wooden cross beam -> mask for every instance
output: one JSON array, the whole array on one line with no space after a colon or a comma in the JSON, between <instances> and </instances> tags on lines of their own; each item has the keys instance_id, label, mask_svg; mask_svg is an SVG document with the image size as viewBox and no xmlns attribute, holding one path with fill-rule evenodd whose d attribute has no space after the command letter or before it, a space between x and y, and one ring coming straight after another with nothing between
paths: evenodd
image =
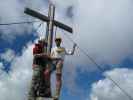
<instances>
[{"instance_id":1,"label":"wooden cross beam","mask_svg":"<svg viewBox=\"0 0 133 100\"><path fill-rule=\"evenodd\" d=\"M52 4L50 4L49 7L49 11L48 16L46 16L40 13L29 8L26 8L24 12L27 14L39 19L48 23L47 24L46 38L48 42L47 53L50 53L51 51L52 46L53 42L53 27L56 26L60 28L65 30L66 31L71 32L69 33L73 33L73 29L70 27L54 19L55 13L55 6Z\"/></svg>"},{"instance_id":2,"label":"wooden cross beam","mask_svg":"<svg viewBox=\"0 0 133 100\"><path fill-rule=\"evenodd\" d=\"M39 19L46 22L49 22L50 19L48 19L50 18L44 15L29 8L26 8L25 11L26 14L30 15ZM71 33L73 33L73 29L70 27L58 21L54 20L53 23L54 21L54 25L65 30L66 31L67 31Z\"/></svg>"}]
</instances>

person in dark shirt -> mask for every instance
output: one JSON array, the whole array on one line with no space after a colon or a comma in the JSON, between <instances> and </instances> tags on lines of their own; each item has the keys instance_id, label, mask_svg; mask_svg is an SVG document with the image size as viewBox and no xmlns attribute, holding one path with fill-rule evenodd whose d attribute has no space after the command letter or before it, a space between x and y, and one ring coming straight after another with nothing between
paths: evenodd
<instances>
[{"instance_id":1,"label":"person in dark shirt","mask_svg":"<svg viewBox=\"0 0 133 100\"><path fill-rule=\"evenodd\" d=\"M29 93L28 98L28 100L36 100L37 95L38 96L47 97L51 97L50 81L50 66L49 64L50 60L50 56L46 54L47 42L44 40L46 39L41 39L37 41L39 42L35 44L33 48L33 71L32 80Z\"/></svg>"}]
</instances>

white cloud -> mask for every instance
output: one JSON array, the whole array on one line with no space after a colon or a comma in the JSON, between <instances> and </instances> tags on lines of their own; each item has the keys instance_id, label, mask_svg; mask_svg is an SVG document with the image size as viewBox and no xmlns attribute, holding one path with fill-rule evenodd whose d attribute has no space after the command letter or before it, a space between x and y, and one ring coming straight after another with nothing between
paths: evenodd
<instances>
[{"instance_id":1,"label":"white cloud","mask_svg":"<svg viewBox=\"0 0 133 100\"><path fill-rule=\"evenodd\" d=\"M112 83L109 79L105 78L105 79L100 80L92 85L92 88L90 96L91 100L129 100L129 99L117 86ZM125 68L119 69L118 68L110 71L105 72L104 74L105 76L109 76L119 84L121 88L125 90L130 96L132 96L133 88L132 83L133 85L133 70Z\"/></svg>"},{"instance_id":2,"label":"white cloud","mask_svg":"<svg viewBox=\"0 0 133 100\"><path fill-rule=\"evenodd\" d=\"M3 73L3 70L4 66L2 62L0 62L0 75L4 74Z\"/></svg>"},{"instance_id":3,"label":"white cloud","mask_svg":"<svg viewBox=\"0 0 133 100\"><path fill-rule=\"evenodd\" d=\"M4 53L0 54L0 58L8 62L10 62L14 59L15 55L14 51L10 49L7 49Z\"/></svg>"},{"instance_id":4,"label":"white cloud","mask_svg":"<svg viewBox=\"0 0 133 100\"><path fill-rule=\"evenodd\" d=\"M32 2L29 0L22 0L24 1L18 0L1 0L0 7L0 23L7 23L28 21L35 20L35 19L30 16L29 16L25 14L24 13L24 9L25 7L29 7L35 10L41 11L40 10L44 13L45 12L46 14L47 9L44 8L46 8L46 4L43 2L47 2L43 0L32 0ZM33 25L31 24L20 24L22 25L18 25L4 26L0 26L0 30L1 38L9 42L10 42L14 39L15 39L17 35L30 34L31 34L32 30L32 28L35 28L31 26ZM8 9L9 8L11 9Z\"/></svg>"},{"instance_id":5,"label":"white cloud","mask_svg":"<svg viewBox=\"0 0 133 100\"><path fill-rule=\"evenodd\" d=\"M24 5L23 5L18 1L20 0L11 0L13 1L7 0L2 0L0 4L0 23L8 23L17 22L26 21L29 19L24 15L23 11L24 9ZM7 40L10 41L15 38L16 35L20 35L25 33L26 34L30 32L31 30L31 25L23 24L25 25L20 25L6 26L2 26L0 27L1 31L1 35L2 33L1 37L7 41ZM11 9L8 9L9 8Z\"/></svg>"},{"instance_id":6,"label":"white cloud","mask_svg":"<svg viewBox=\"0 0 133 100\"><path fill-rule=\"evenodd\" d=\"M32 69L32 45L30 44L28 44L26 48L23 51L22 55L20 56L14 56L16 57L12 60L11 65L11 70L8 74L3 71L1 75L0 76L0 99L3 100L26 100L28 91L29 89L29 85L30 85L29 83L31 79Z\"/></svg>"},{"instance_id":7,"label":"white cloud","mask_svg":"<svg viewBox=\"0 0 133 100\"><path fill-rule=\"evenodd\" d=\"M3 68L3 64L4 63L0 62L0 69Z\"/></svg>"}]
</instances>

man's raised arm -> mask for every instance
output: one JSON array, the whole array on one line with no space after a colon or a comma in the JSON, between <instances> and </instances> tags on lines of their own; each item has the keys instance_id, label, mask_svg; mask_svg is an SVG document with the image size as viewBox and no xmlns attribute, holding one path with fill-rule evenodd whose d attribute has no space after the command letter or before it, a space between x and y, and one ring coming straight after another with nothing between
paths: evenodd
<instances>
[{"instance_id":1,"label":"man's raised arm","mask_svg":"<svg viewBox=\"0 0 133 100\"><path fill-rule=\"evenodd\" d=\"M66 51L66 55L73 55L75 51L75 49L77 45L78 44L74 43L73 48L74 49Z\"/></svg>"}]
</instances>

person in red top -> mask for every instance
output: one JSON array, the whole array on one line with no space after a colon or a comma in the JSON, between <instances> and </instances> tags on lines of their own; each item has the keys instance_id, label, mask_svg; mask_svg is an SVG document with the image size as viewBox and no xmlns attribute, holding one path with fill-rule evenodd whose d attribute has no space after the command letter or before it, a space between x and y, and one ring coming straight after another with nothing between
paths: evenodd
<instances>
[{"instance_id":1,"label":"person in red top","mask_svg":"<svg viewBox=\"0 0 133 100\"><path fill-rule=\"evenodd\" d=\"M44 65L44 60L43 62L44 58L48 58L48 56L45 51L46 51L47 43L46 44L45 40L41 39L42 40L38 40L38 43L36 43L33 49L33 57L34 55L33 62L33 70L36 66L41 65L41 67L43 63ZM46 62L46 59L45 60Z\"/></svg>"},{"instance_id":2,"label":"person in red top","mask_svg":"<svg viewBox=\"0 0 133 100\"><path fill-rule=\"evenodd\" d=\"M35 44L33 50L33 72L31 85L28 97L28 100L36 100L37 95L38 96L47 97L51 97L50 81L50 66L49 64L50 60L50 55L49 57L46 53L47 43L45 40L46 39L41 39L37 41L39 42Z\"/></svg>"}]
</instances>

